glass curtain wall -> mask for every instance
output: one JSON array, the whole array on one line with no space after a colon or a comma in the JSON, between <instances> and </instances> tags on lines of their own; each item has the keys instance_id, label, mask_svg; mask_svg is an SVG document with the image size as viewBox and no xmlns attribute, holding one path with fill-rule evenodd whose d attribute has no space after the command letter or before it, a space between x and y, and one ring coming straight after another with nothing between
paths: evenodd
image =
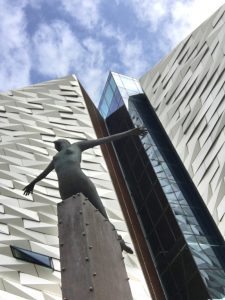
<instances>
[{"instance_id":1,"label":"glass curtain wall","mask_svg":"<svg viewBox=\"0 0 225 300\"><path fill-rule=\"evenodd\" d=\"M164 289L168 299L222 299L225 295L225 254L224 241L202 200L190 179L152 108L148 100L143 93L137 80L111 72L108 79L99 105L99 109L104 118L110 134L129 129L135 126L145 126L148 130L148 134L142 138L134 137L114 143L114 147L138 216L149 247L150 254L153 258Z\"/></svg>"}]
</instances>

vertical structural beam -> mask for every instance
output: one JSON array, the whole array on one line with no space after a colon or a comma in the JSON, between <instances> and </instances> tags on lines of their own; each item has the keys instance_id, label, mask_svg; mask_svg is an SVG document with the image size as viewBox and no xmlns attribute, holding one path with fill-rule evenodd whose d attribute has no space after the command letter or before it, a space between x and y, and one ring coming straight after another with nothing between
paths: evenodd
<instances>
[{"instance_id":1,"label":"vertical structural beam","mask_svg":"<svg viewBox=\"0 0 225 300\"><path fill-rule=\"evenodd\" d=\"M106 220L81 193L69 198L58 204L59 235L60 249L60 257L62 274L62 289L63 299L68 300L72 300L76 299L83 300L131 300L132 298L130 289L121 251L116 232L110 222Z\"/></svg>"}]
</instances>

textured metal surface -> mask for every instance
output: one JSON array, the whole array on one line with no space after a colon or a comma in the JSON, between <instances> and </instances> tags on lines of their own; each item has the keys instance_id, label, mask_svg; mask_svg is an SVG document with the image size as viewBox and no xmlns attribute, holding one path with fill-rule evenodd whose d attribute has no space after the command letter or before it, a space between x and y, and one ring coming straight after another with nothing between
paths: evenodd
<instances>
[{"instance_id":1,"label":"textured metal surface","mask_svg":"<svg viewBox=\"0 0 225 300\"><path fill-rule=\"evenodd\" d=\"M117 235L112 224L107 221L81 193L77 195L67 199L58 205L59 230L60 252L62 276L62 288L63 298L67 299L92 300L115 300L128 300L132 299L131 293L119 243L117 239Z\"/></svg>"},{"instance_id":2,"label":"textured metal surface","mask_svg":"<svg viewBox=\"0 0 225 300\"><path fill-rule=\"evenodd\" d=\"M17 298L33 300L61 300L58 233L57 226L57 204L61 201L58 190L57 176L54 171L49 174L47 178L38 183L35 187L33 195L24 196L22 189L39 174L49 163L55 153L53 141L60 138L69 139L71 143L83 139L96 138L92 124L82 94L79 84L74 75L38 84L0 95L0 163L1 167L0 176L0 299L12 299ZM95 185L107 211L109 217L127 243L131 243L129 235L103 158L100 149L96 147L88 150L83 155L82 168L86 175L90 177ZM141 294L142 299L149 299L148 293L139 264L135 255L125 254L125 263L129 274L131 287L134 299L139 300ZM12 256L10 245L33 251L53 258L54 270L16 259Z\"/></svg>"},{"instance_id":3,"label":"textured metal surface","mask_svg":"<svg viewBox=\"0 0 225 300\"><path fill-rule=\"evenodd\" d=\"M225 237L225 187L224 183L225 173L225 118L224 114L225 108L224 70L225 66L225 50L224 46L225 38L225 6L222 7L184 40L163 60L141 78L141 85L184 164L209 209L221 232Z\"/></svg>"}]
</instances>

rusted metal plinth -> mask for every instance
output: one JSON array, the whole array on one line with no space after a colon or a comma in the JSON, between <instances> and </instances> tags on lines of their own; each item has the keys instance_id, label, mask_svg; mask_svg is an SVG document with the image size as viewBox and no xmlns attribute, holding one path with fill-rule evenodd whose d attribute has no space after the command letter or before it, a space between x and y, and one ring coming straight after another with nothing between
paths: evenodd
<instances>
[{"instance_id":1,"label":"rusted metal plinth","mask_svg":"<svg viewBox=\"0 0 225 300\"><path fill-rule=\"evenodd\" d=\"M116 232L113 227L94 207L82 194L78 194L58 204L59 235L62 283L63 300L131 300L132 298L127 276L119 243L117 239Z\"/></svg>"}]
</instances>

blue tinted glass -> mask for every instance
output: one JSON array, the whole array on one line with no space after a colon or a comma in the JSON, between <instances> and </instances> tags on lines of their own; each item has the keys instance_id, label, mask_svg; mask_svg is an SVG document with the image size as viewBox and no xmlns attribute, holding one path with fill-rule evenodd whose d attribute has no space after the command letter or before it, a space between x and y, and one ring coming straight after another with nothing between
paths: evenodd
<instances>
[{"instance_id":1,"label":"blue tinted glass","mask_svg":"<svg viewBox=\"0 0 225 300\"><path fill-rule=\"evenodd\" d=\"M106 100L105 102L103 98L103 101L100 107L100 110L101 114L105 117L107 115L108 111L109 110L107 105L106 102Z\"/></svg>"},{"instance_id":2,"label":"blue tinted glass","mask_svg":"<svg viewBox=\"0 0 225 300\"><path fill-rule=\"evenodd\" d=\"M105 93L105 98L106 102L108 105L109 107L110 105L112 100L113 94L113 92L110 86L109 84Z\"/></svg>"},{"instance_id":3,"label":"blue tinted glass","mask_svg":"<svg viewBox=\"0 0 225 300\"><path fill-rule=\"evenodd\" d=\"M119 107L120 107L125 104L121 96L120 98L118 98Z\"/></svg>"},{"instance_id":4,"label":"blue tinted glass","mask_svg":"<svg viewBox=\"0 0 225 300\"><path fill-rule=\"evenodd\" d=\"M128 100L129 96L139 94L141 89L140 87L139 89L139 84L135 79L115 73L111 72L113 73L110 73L108 78L106 84L99 106L99 109L103 117L107 116L116 110L116 107L120 107L123 105L127 106L128 104ZM111 103L115 101L118 103ZM105 102L107 104L102 104Z\"/></svg>"},{"instance_id":5,"label":"blue tinted glass","mask_svg":"<svg viewBox=\"0 0 225 300\"><path fill-rule=\"evenodd\" d=\"M28 262L40 265L50 268L52 268L52 258L48 256L41 254L28 250L13 246L10 246L14 257Z\"/></svg>"},{"instance_id":6,"label":"blue tinted glass","mask_svg":"<svg viewBox=\"0 0 225 300\"><path fill-rule=\"evenodd\" d=\"M110 114L117 110L121 105L121 103L118 103L114 98L114 102L113 100L110 107L109 114Z\"/></svg>"},{"instance_id":7,"label":"blue tinted glass","mask_svg":"<svg viewBox=\"0 0 225 300\"><path fill-rule=\"evenodd\" d=\"M115 81L114 80L112 76L111 75L110 84L110 85L113 91L115 91L116 87Z\"/></svg>"},{"instance_id":8,"label":"blue tinted glass","mask_svg":"<svg viewBox=\"0 0 225 300\"><path fill-rule=\"evenodd\" d=\"M28 255L40 262L44 264L49 264L49 259L51 259L47 256L41 255L41 254L29 251L23 250L23 252L24 252Z\"/></svg>"},{"instance_id":9,"label":"blue tinted glass","mask_svg":"<svg viewBox=\"0 0 225 300\"><path fill-rule=\"evenodd\" d=\"M120 92L119 91L117 87L114 93L114 97L113 97L119 104L122 100L122 98Z\"/></svg>"}]
</instances>

